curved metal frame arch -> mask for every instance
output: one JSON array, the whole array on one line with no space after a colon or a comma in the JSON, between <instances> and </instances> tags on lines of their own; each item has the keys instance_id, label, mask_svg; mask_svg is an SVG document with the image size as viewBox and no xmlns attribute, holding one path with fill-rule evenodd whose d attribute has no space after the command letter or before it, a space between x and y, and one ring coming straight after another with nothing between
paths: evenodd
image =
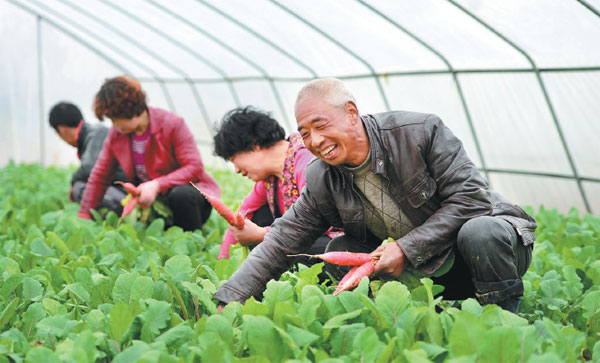
<instances>
[{"instance_id":1,"label":"curved metal frame arch","mask_svg":"<svg viewBox=\"0 0 600 363\"><path fill-rule=\"evenodd\" d=\"M195 24L159 4L152 0L145 0L148 2L158 8L163 12L168 14L177 20L191 27L209 38L254 68L260 73L262 73L264 78L268 80L283 118L286 124L290 127L289 121L279 93L274 84L272 77L264 69L254 62L214 35ZM236 105L240 106L240 101L235 94ZM228 82L232 82L229 79Z\"/></svg>"},{"instance_id":2,"label":"curved metal frame arch","mask_svg":"<svg viewBox=\"0 0 600 363\"><path fill-rule=\"evenodd\" d=\"M491 185L489 174L480 144L469 109L466 102L462 88L458 80L456 71L447 58L444 56L437 50L410 31L393 20L369 4L366 3L362 0L356 0L356 1L384 19L413 39L425 47L441 59L445 63L452 75L467 120L471 134L475 143L476 149L482 164L482 168L490 185Z\"/></svg>"},{"instance_id":3,"label":"curved metal frame arch","mask_svg":"<svg viewBox=\"0 0 600 363\"><path fill-rule=\"evenodd\" d=\"M155 58L156 59L174 72L180 75L182 79L187 79L190 77L178 67L174 65L170 62L162 57L157 53L140 44L133 39L128 35L113 26L112 24L104 22L104 26L139 49ZM74 10L86 16L91 19L97 19L94 15L90 13L86 10L74 4L68 0L63 0L62 3ZM170 96L168 100L170 110L173 112L177 112L175 106ZM136 57L131 56L132 60Z\"/></svg>"},{"instance_id":4,"label":"curved metal frame arch","mask_svg":"<svg viewBox=\"0 0 600 363\"><path fill-rule=\"evenodd\" d=\"M227 74L218 67L190 48L153 26L144 21L138 17L121 8L121 7L112 3L102 0L103 3L148 28L166 39L170 42L181 48L203 63L222 75L226 81L228 78ZM183 79L188 85L204 119L206 127L211 135L214 133L210 121L208 113L204 104L195 86L186 72L177 68L184 75ZM228 81L229 88L235 100L237 101L237 94L230 81ZM172 64L169 61L168 64Z\"/></svg>"},{"instance_id":5,"label":"curved metal frame arch","mask_svg":"<svg viewBox=\"0 0 600 363\"><path fill-rule=\"evenodd\" d=\"M273 0L269 1L303 23L320 34L322 36L329 40L336 45L356 59L368 68L371 72L371 74L377 85L381 96L385 106L388 111L390 110L389 102L381 84L380 79L372 66L365 60L359 56L340 42L324 32L324 31L293 11L286 7L280 4Z\"/></svg>"},{"instance_id":6,"label":"curved metal frame arch","mask_svg":"<svg viewBox=\"0 0 600 363\"><path fill-rule=\"evenodd\" d=\"M44 151L46 147L45 137L44 116L43 112L44 108L44 94L43 89L44 85L43 81L42 48L42 41L41 34L42 20L41 16L37 15L36 18L36 35L37 57L38 80L39 94L38 100L39 102L40 130L40 163L44 166L46 165L45 160L45 155Z\"/></svg>"},{"instance_id":7,"label":"curved metal frame arch","mask_svg":"<svg viewBox=\"0 0 600 363\"><path fill-rule=\"evenodd\" d=\"M454 73L461 74L484 73L532 73L534 70L527 68L516 68L506 69L494 68L482 69L454 69ZM591 72L600 71L600 67L588 66L590 67L559 67L539 68L540 73L587 72ZM424 71L408 71L386 72L385 77L404 76L432 75L449 74L453 72L446 70L426 70ZM272 77L273 80L280 82L307 82L314 78L302 77ZM372 74L356 74L354 75L343 75L335 77L342 80L373 78ZM234 81L253 80L264 80L264 78L259 76L239 76L229 78ZM211 79L191 78L194 83L220 83L221 79ZM184 81L178 78L161 77L166 83L183 83Z\"/></svg>"},{"instance_id":8,"label":"curved metal frame arch","mask_svg":"<svg viewBox=\"0 0 600 363\"><path fill-rule=\"evenodd\" d=\"M587 212L591 214L591 208L586 194L582 184L582 180L578 173L561 126L546 88L536 64L529 54L522 49L513 42L490 25L465 8L458 4L457 4L455 0L447 0L452 4L459 9L511 46L525 57L532 67L537 79L557 131L572 171L585 205Z\"/></svg>"},{"instance_id":9,"label":"curved metal frame arch","mask_svg":"<svg viewBox=\"0 0 600 363\"><path fill-rule=\"evenodd\" d=\"M144 64L138 61L133 57L131 57L131 61L140 67L148 71L159 84L168 102L171 109L173 109L172 105L172 101L169 93L162 78L152 69ZM71 25L77 28L82 32L95 39L109 48L116 48L107 42L102 38L91 32L86 28L82 27L75 23L71 23ZM48 7L36 0L26 0L35 4L39 7L59 18L65 21L63 15L58 13L52 9L49 9ZM117 50L127 55L127 52L125 52L120 49Z\"/></svg>"},{"instance_id":10,"label":"curved metal frame arch","mask_svg":"<svg viewBox=\"0 0 600 363\"><path fill-rule=\"evenodd\" d=\"M576 0L589 10L595 14L599 17L600 17L600 11L586 1L584 0Z\"/></svg>"},{"instance_id":11,"label":"curved metal frame arch","mask_svg":"<svg viewBox=\"0 0 600 363\"><path fill-rule=\"evenodd\" d=\"M124 66L113 59L107 56L103 53L97 48L82 39L74 33L65 28L52 20L42 15L34 10L29 8L25 5L21 3L16 0L6 0L9 2L34 16L41 18L46 22L59 30L63 33L67 35L75 40L105 60L109 63L125 73L131 74L129 70Z\"/></svg>"},{"instance_id":12,"label":"curved metal frame arch","mask_svg":"<svg viewBox=\"0 0 600 363\"><path fill-rule=\"evenodd\" d=\"M231 93L236 104L239 104L239 98L230 80L230 78L225 71L209 60L197 52L167 34L161 30L144 21L139 17L127 11L120 6L106 0L99 0L116 11L117 11L129 17L163 37L175 45L184 50L216 72L220 74L223 79L227 82ZM188 82L200 109L205 118L206 122L209 122L209 118L205 108L197 91L191 84L191 77L181 70L187 76L182 78ZM213 132L210 124L207 125L211 133Z\"/></svg>"},{"instance_id":13,"label":"curved metal frame arch","mask_svg":"<svg viewBox=\"0 0 600 363\"><path fill-rule=\"evenodd\" d=\"M201 3L210 9L226 18L247 32L251 34L257 38L297 64L301 67L307 70L314 78L318 77L317 73L309 66L304 63L300 60L279 46L240 21L234 18L229 14L225 12L204 0L196 0Z\"/></svg>"},{"instance_id":14,"label":"curved metal frame arch","mask_svg":"<svg viewBox=\"0 0 600 363\"><path fill-rule=\"evenodd\" d=\"M98 49L92 45L64 27L50 19L44 16L35 10L30 8L25 5L14 0L8 0L14 5L35 16L38 20L39 25L42 20L53 26L63 33L67 35L105 60L116 68L126 73L130 73L127 68L110 57L107 56ZM37 43L38 43L38 82L40 82L39 86L40 118L40 125L42 131L44 128L44 118L43 111L44 107L43 94L43 77L41 63L41 26L38 25ZM41 136L40 160L43 166L45 162L44 150L45 148L45 136L41 130ZM161 84L163 92L165 92L165 96L168 96L168 91L159 77L155 77L154 79ZM149 69L149 73L153 73L151 69Z\"/></svg>"},{"instance_id":15,"label":"curved metal frame arch","mask_svg":"<svg viewBox=\"0 0 600 363\"><path fill-rule=\"evenodd\" d=\"M466 102L456 75L462 73L496 73L535 72L537 78L552 116L567 156L575 173L572 175L553 173L532 172L519 170L495 169L484 167L484 172L501 173L540 176L568 179L576 179L587 210L590 211L589 202L581 183L583 181L599 183L600 179L580 176L576 172L575 165L572 159L565 138L540 73L547 72L600 71L600 67L572 67L538 68L529 55L505 37L475 15L469 12L452 0L447 0L513 47L527 58L533 68L503 69L454 69L443 55L398 24L394 24L401 30L439 56L448 65L448 71L440 71L436 70L428 71L390 72L387 76L397 76L431 74L452 74L463 103L463 108L467 111ZM50 18L38 9L42 9L61 21L66 21L64 16L37 0L29 0L24 4L15 0L7 0L13 4L37 17L38 21L38 50L41 46L40 25L43 20L56 28L91 50L112 65L126 73L130 73L123 65L100 51L93 43L97 42L102 45L126 54L94 33L90 32L86 27L76 24L70 24L76 28L76 32L71 31ZM193 91L197 95L196 83L233 81L257 79L268 79L269 81L292 82L307 81L311 78L289 77L231 77L224 79L178 79L158 76L151 68L131 57L131 62L148 72L154 78L138 77L148 82L157 82L173 110L171 96L164 83L194 82ZM312 75L316 77L316 72L309 68L279 47L221 10L203 0L197 0L229 19L248 32L310 71ZM326 37L322 30L316 27L290 10L276 3L275 4ZM344 79L375 78L379 83L378 75L373 72L369 74L360 74L338 77ZM600 17L600 12L583 0L576 0L596 15ZM83 34L91 37L94 41L85 40L77 35L79 31ZM328 39L337 45L344 46L330 37ZM361 4L371 7L362 0L357 0ZM40 93L43 86L40 82ZM481 153L479 158L484 161ZM44 100L39 98L42 105ZM40 116L41 123L44 116Z\"/></svg>"}]
</instances>

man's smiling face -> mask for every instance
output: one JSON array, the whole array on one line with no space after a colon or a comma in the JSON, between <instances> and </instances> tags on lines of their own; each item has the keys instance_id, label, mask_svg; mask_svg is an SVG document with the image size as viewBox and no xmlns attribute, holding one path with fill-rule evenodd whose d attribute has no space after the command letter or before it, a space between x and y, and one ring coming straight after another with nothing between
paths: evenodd
<instances>
[{"instance_id":1,"label":"man's smiling face","mask_svg":"<svg viewBox=\"0 0 600 363\"><path fill-rule=\"evenodd\" d=\"M348 109L354 107L352 103L348 102L343 107L334 107L330 105L321 98L313 96L307 96L296 105L296 118L298 126L298 130L302 136L305 147L314 155L331 165L349 164L353 164L351 158L353 151L352 149L354 137L356 133L356 126L357 118L355 113Z\"/></svg>"}]
</instances>

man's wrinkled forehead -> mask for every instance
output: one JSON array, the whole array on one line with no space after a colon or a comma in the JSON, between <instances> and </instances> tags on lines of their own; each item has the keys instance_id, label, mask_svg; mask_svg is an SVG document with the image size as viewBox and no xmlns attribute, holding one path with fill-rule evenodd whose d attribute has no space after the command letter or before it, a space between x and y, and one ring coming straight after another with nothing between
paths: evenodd
<instances>
[{"instance_id":1,"label":"man's wrinkled forehead","mask_svg":"<svg viewBox=\"0 0 600 363\"><path fill-rule=\"evenodd\" d=\"M297 121L303 118L307 115L315 115L326 112L331 106L327 104L324 98L317 96L306 96L301 99L296 103L295 112L295 116Z\"/></svg>"}]
</instances>

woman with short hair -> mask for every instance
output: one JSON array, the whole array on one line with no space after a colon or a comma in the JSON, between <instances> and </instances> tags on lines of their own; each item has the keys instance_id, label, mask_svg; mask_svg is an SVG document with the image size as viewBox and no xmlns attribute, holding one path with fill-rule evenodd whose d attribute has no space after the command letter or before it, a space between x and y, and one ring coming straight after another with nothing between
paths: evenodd
<instances>
[{"instance_id":1,"label":"woman with short hair","mask_svg":"<svg viewBox=\"0 0 600 363\"><path fill-rule=\"evenodd\" d=\"M300 136L296 131L286 138L284 129L268 114L251 107L233 109L225 115L214 137L215 154L233 163L236 172L254 181L254 188L243 201L240 210L247 218L244 228L240 229L230 226L222 243L219 258L228 258L230 246L237 243L252 247L260 243L274 221L288 210L298 198L305 184L305 168L314 157L304 146ZM331 232L318 238L307 253L314 254L323 253L333 233ZM296 260L308 266L314 262L307 259Z\"/></svg>"},{"instance_id":2,"label":"woman with short hair","mask_svg":"<svg viewBox=\"0 0 600 363\"><path fill-rule=\"evenodd\" d=\"M128 180L137 186L140 191L139 204L143 207L150 206L159 195L173 211L174 224L188 231L201 228L210 215L212 208L208 202L189 182L191 181L208 194L219 196L221 191L212 176L206 172L193 136L181 117L162 109L151 107L146 104L146 96L138 81L126 76L119 76L105 81L94 100L94 112L101 121L106 116L113 122L97 162L91 173L78 216L91 219L90 209L97 208L119 165L124 170Z\"/></svg>"}]
</instances>

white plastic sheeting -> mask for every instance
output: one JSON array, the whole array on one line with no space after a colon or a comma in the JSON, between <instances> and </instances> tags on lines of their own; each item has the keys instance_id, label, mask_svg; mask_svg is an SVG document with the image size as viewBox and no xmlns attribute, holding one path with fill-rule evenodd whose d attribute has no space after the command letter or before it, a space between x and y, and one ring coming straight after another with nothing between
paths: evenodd
<instances>
[{"instance_id":1,"label":"white plastic sheeting","mask_svg":"<svg viewBox=\"0 0 600 363\"><path fill-rule=\"evenodd\" d=\"M507 0L494 2L477 0L421 0L417 1L359 0L250 1L168 0L0 0L0 166L10 162L40 162L47 165L76 164L75 151L61 141L47 123L48 111L57 101L66 100L79 105L88 121L96 122L91 109L92 98L104 79L126 73L141 81L151 105L166 108L183 116L196 137L206 165L227 165L212 155L211 137L214 123L235 106L252 105L271 112L289 132L295 129L293 105L297 92L308 79L329 76L341 77L355 94L362 114L401 109L438 114L464 142L467 152L496 189L517 203L558 208L561 212L573 207L600 214L600 101L600 0Z\"/></svg>"}]
</instances>

